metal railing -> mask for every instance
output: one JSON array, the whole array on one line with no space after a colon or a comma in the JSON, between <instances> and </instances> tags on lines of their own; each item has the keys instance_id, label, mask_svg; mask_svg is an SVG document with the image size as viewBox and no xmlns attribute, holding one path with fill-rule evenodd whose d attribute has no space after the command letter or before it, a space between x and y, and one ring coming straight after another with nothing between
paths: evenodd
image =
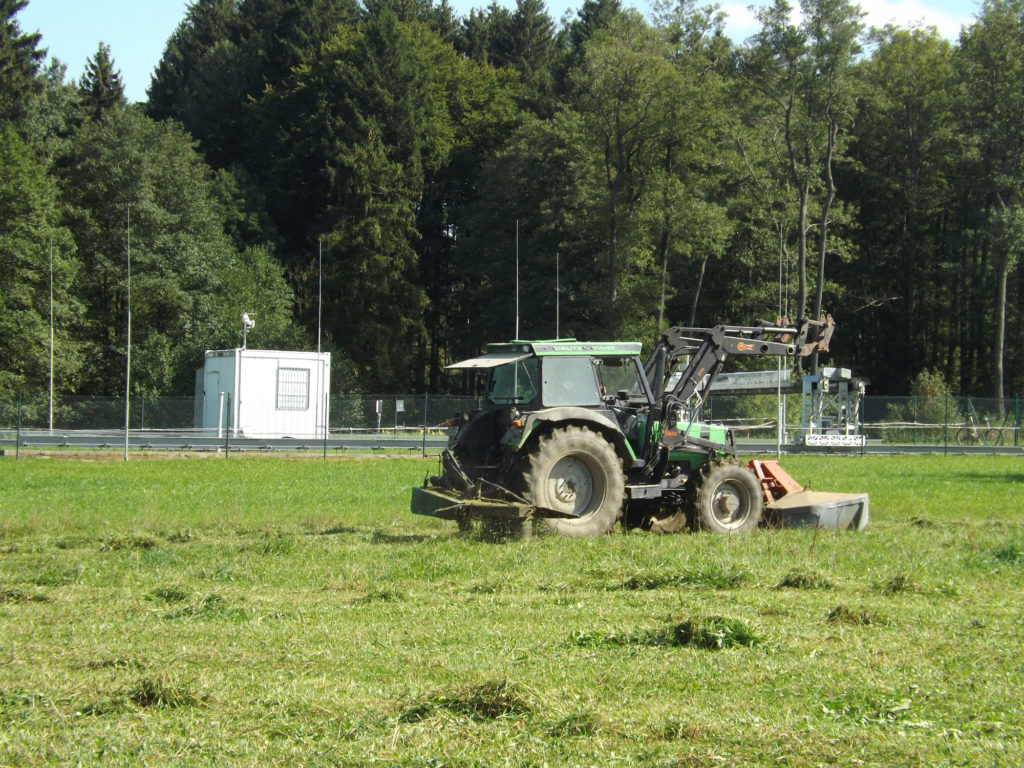
<instances>
[{"instance_id":1,"label":"metal railing","mask_svg":"<svg viewBox=\"0 0 1024 768\"><path fill-rule=\"evenodd\" d=\"M867 447L1001 450L1024 447L1021 431L1022 405L1020 397L1000 400L943 396L929 398L865 396L853 425L836 425L835 430L853 431L864 436ZM313 441L347 436L407 438L425 437L444 438L447 420L480 407L479 398L468 396L418 394L392 395L334 395L330 397L327 435L322 429L305 434L289 433L288 438ZM19 434L72 436L95 435L98 441L114 444L124 441L125 413L124 398L68 396L55 399L51 410L46 394L25 394L0 400L0 444L16 446ZM200 406L193 397L135 397L129 402L130 433L154 439L162 435L180 436L182 440L219 438L223 432L197 426L201 421ZM779 402L775 395L711 397L703 417L732 427L740 443L777 443ZM799 394L783 397L785 444L799 444L801 401ZM231 438L245 437L236 431Z\"/></svg>"}]
</instances>

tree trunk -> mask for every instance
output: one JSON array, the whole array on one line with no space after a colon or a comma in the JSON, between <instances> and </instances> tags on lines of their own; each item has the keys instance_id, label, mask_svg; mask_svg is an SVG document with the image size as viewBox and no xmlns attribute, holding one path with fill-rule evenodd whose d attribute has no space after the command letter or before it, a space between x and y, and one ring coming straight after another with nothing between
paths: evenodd
<instances>
[{"instance_id":1,"label":"tree trunk","mask_svg":"<svg viewBox=\"0 0 1024 768\"><path fill-rule=\"evenodd\" d=\"M663 227L659 244L659 249L661 260L661 281L656 331L659 336L665 327L665 320L664 320L666 300L668 271L668 265L670 245L670 236L668 223L666 222Z\"/></svg>"},{"instance_id":2,"label":"tree trunk","mask_svg":"<svg viewBox=\"0 0 1024 768\"><path fill-rule=\"evenodd\" d=\"M824 171L826 182L826 192L822 203L819 224L817 255L817 281L812 319L818 319L822 313L823 293L827 247L828 228L830 212L836 198L836 188L832 171L835 144L838 136L838 125L831 115L829 119L827 148L824 164ZM811 361L811 373L816 374L818 370L818 353L814 352Z\"/></svg>"},{"instance_id":3,"label":"tree trunk","mask_svg":"<svg viewBox=\"0 0 1024 768\"><path fill-rule=\"evenodd\" d=\"M702 259L698 277L697 285L694 293L689 320L689 326L694 328L696 320L696 313L700 294L706 270L706 266L708 261L708 257L706 253Z\"/></svg>"},{"instance_id":4,"label":"tree trunk","mask_svg":"<svg viewBox=\"0 0 1024 768\"><path fill-rule=\"evenodd\" d=\"M617 206L617 188L614 184L610 190L609 205L610 228L609 239L609 297L609 340L615 340L617 331L616 305L617 299L617 241L618 231L616 210Z\"/></svg>"},{"instance_id":5,"label":"tree trunk","mask_svg":"<svg viewBox=\"0 0 1024 768\"><path fill-rule=\"evenodd\" d=\"M1004 374L1005 338L1007 307L1007 289L1009 266L1009 258L1004 254L998 261L996 323L996 337L994 345L994 367L993 376L995 388L995 397L1001 401L1004 397Z\"/></svg>"}]
</instances>

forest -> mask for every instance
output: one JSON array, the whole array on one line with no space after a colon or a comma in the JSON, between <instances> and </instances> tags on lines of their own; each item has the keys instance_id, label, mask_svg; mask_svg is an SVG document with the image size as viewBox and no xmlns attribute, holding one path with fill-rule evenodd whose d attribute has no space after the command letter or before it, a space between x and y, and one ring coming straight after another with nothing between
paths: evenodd
<instances>
[{"instance_id":1,"label":"forest","mask_svg":"<svg viewBox=\"0 0 1024 768\"><path fill-rule=\"evenodd\" d=\"M193 0L165 48L143 103L127 103L113 50L101 43L78 81L67 82L65 64L48 58L44 38L20 27L17 15L31 0L0 0L0 397L48 387L52 339L54 385L59 393L105 395L124 391L130 268L132 392L144 395L189 394L204 350L240 346L242 311L257 320L248 344L264 348L323 348L334 353L333 389L342 392L447 392L462 386L443 366L510 337L653 340L668 325L746 324L758 318L834 316L838 328L828 360L868 379L871 394L905 394L924 380L963 395L1010 397L1024 387L1024 11L1024 0L986 0L955 42L931 28L867 28L860 6L848 0L776 0L759 12L759 31L743 42L725 36L722 11L687 0L657 3L645 14L612 0L589 0L557 22L541 0L489 5L458 17L445 0Z\"/></svg>"}]
</instances>

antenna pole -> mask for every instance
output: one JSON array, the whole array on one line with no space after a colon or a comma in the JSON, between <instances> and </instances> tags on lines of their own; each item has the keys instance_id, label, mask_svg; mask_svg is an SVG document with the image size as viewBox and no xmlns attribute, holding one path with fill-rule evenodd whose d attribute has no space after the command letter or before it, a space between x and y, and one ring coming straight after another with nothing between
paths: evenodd
<instances>
[{"instance_id":1,"label":"antenna pole","mask_svg":"<svg viewBox=\"0 0 1024 768\"><path fill-rule=\"evenodd\" d=\"M520 316L519 312L520 302L520 281L519 248L519 221L517 218L516 223L516 296L515 319L515 338L517 341L520 337Z\"/></svg>"},{"instance_id":2,"label":"antenna pole","mask_svg":"<svg viewBox=\"0 0 1024 768\"><path fill-rule=\"evenodd\" d=\"M54 353L54 321L53 298L53 249L52 234L51 232L49 246L49 284L50 336L49 340L50 344L49 355L49 418L48 422L49 430L52 434L53 426L53 391L54 375L53 371Z\"/></svg>"},{"instance_id":3,"label":"antenna pole","mask_svg":"<svg viewBox=\"0 0 1024 768\"><path fill-rule=\"evenodd\" d=\"M318 240L319 247L318 258L318 269L319 273L318 290L318 333L317 337L318 341L318 356L321 352L321 329L322 307L322 238Z\"/></svg>"},{"instance_id":4,"label":"antenna pole","mask_svg":"<svg viewBox=\"0 0 1024 768\"><path fill-rule=\"evenodd\" d=\"M129 456L130 404L130 369L131 357L130 353L131 347L131 272L130 225L130 203L127 207L127 330L126 353L126 383L125 406L125 427L124 460L128 462Z\"/></svg>"},{"instance_id":5,"label":"antenna pole","mask_svg":"<svg viewBox=\"0 0 1024 768\"><path fill-rule=\"evenodd\" d=\"M561 338L560 331L560 254L556 249L556 338Z\"/></svg>"}]
</instances>

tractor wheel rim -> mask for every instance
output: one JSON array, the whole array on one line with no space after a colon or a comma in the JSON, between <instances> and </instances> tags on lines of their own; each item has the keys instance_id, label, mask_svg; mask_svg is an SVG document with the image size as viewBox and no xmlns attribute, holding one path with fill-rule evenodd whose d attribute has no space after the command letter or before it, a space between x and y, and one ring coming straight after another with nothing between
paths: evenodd
<instances>
[{"instance_id":1,"label":"tractor wheel rim","mask_svg":"<svg viewBox=\"0 0 1024 768\"><path fill-rule=\"evenodd\" d=\"M726 528L736 528L742 526L749 513L749 503L741 489L729 482L723 482L717 487L712 495L712 513L719 524Z\"/></svg>"},{"instance_id":2,"label":"tractor wheel rim","mask_svg":"<svg viewBox=\"0 0 1024 768\"><path fill-rule=\"evenodd\" d=\"M552 468L549 477L550 498L554 501L560 511L579 516L591 511L592 502L600 491L592 471L585 461L575 456L566 456L558 461Z\"/></svg>"}]
</instances>

